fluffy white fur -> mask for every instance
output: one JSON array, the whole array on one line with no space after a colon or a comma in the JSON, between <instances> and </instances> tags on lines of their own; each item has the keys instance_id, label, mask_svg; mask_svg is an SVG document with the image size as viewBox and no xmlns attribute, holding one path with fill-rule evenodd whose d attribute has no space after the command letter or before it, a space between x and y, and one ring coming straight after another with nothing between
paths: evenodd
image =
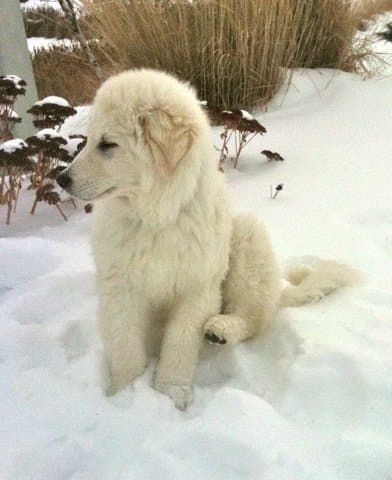
<instances>
[{"instance_id":1,"label":"fluffy white fur","mask_svg":"<svg viewBox=\"0 0 392 480\"><path fill-rule=\"evenodd\" d=\"M191 399L191 384L203 339L219 344L233 343L255 336L271 322L280 306L299 305L318 300L324 295L354 280L354 272L346 266L324 262L314 268L297 267L289 273L290 285L282 291L280 273L269 239L262 225L252 216L244 215L233 217L229 208L224 177L218 170L211 142L209 123L191 87L162 72L150 70L136 70L125 72L106 81L97 93L90 117L87 146L60 177L68 179L67 190L82 199L96 201L93 215L92 244L96 266L99 297L99 323L111 376L109 392L113 394L130 384L145 369L149 355L158 354L159 358L154 384L156 389L170 396L178 408L184 409Z\"/></svg>"}]
</instances>

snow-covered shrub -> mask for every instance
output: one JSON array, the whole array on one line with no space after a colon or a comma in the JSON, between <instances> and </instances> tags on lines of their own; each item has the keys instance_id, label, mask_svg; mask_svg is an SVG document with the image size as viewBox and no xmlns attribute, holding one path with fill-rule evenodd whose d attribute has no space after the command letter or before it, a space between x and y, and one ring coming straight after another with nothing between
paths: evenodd
<instances>
[{"instance_id":1,"label":"snow-covered shrub","mask_svg":"<svg viewBox=\"0 0 392 480\"><path fill-rule=\"evenodd\" d=\"M222 142L221 146L215 148L220 152L219 163L219 170L223 171L223 167L226 160L231 157L234 163L234 168L237 167L240 155L244 148L258 135L264 135L267 131L265 127L259 123L247 110L235 108L227 110L223 110L216 107L209 106L207 101L202 101L200 104L208 116L212 125L217 126L222 126L224 129L220 136ZM285 159L277 152L273 152L269 150L264 150L260 152L266 157L268 161L282 161ZM230 144L234 149L234 153L230 156Z\"/></svg>"},{"instance_id":2,"label":"snow-covered shrub","mask_svg":"<svg viewBox=\"0 0 392 480\"><path fill-rule=\"evenodd\" d=\"M76 114L76 110L62 97L51 96L37 102L28 110L33 116L33 124L38 128L43 128L37 133L24 140L20 139L9 140L11 136L11 124L20 121L19 116L14 112L13 107L17 97L25 93L26 82L14 75L0 76L0 130L2 134L0 138L0 205L7 205L7 224L10 224L11 212L15 211L19 193L22 187L22 178L28 175L30 182L28 189L35 191L35 197L31 212L34 213L38 203L43 201L56 207L66 221L67 219L60 205L61 201L61 191L55 182L56 177L75 157L82 149L86 143L86 137L82 135L73 135L66 137L60 134L59 130L65 119L72 115ZM76 208L75 202L71 200ZM4 139L8 140L2 143Z\"/></svg>"},{"instance_id":3,"label":"snow-covered shrub","mask_svg":"<svg viewBox=\"0 0 392 480\"><path fill-rule=\"evenodd\" d=\"M219 164L219 168L222 172L225 160L229 157L229 146L231 139L234 146L234 168L237 168L239 157L243 149L258 135L262 135L266 133L265 127L259 123L257 119L253 117L250 113L242 109L221 110L216 108L210 108L206 106L204 107L215 125L223 126L224 129L220 136L222 140L222 146L218 149L220 153Z\"/></svg>"},{"instance_id":4,"label":"snow-covered shrub","mask_svg":"<svg viewBox=\"0 0 392 480\"><path fill-rule=\"evenodd\" d=\"M38 128L44 128L36 134L26 139L27 142L36 154L37 160L30 177L30 184L29 189L34 189L36 193L35 199L30 214L34 214L38 202L45 201L51 205L55 205L65 220L67 219L64 213L59 205L61 198L56 185L53 181L53 172L57 172L62 162L72 161L73 156L64 148L69 141L57 132L67 117L76 114L76 110L63 97L51 96L38 101L27 111L33 115L33 124Z\"/></svg>"},{"instance_id":5,"label":"snow-covered shrub","mask_svg":"<svg viewBox=\"0 0 392 480\"><path fill-rule=\"evenodd\" d=\"M26 140L36 155L36 160L30 176L30 184L29 189L34 189L36 193L35 199L30 214L34 214L38 202L45 201L51 205L55 205L65 220L67 219L60 206L61 198L59 189L54 181L57 175L71 162L84 146L86 142L86 137L75 135L71 137L64 137L55 130L46 128L40 131Z\"/></svg>"},{"instance_id":6,"label":"snow-covered shrub","mask_svg":"<svg viewBox=\"0 0 392 480\"><path fill-rule=\"evenodd\" d=\"M60 127L68 117L76 114L76 110L70 105L68 101L61 97L55 96L49 96L35 103L27 112L33 115L33 123L36 128L44 128L42 129Z\"/></svg>"},{"instance_id":7,"label":"snow-covered shrub","mask_svg":"<svg viewBox=\"0 0 392 480\"><path fill-rule=\"evenodd\" d=\"M12 139L0 144L0 205L7 205L6 224L10 223L12 212L15 212L20 190L22 186L22 176L32 170L34 163L31 158L32 151L28 144L23 139Z\"/></svg>"},{"instance_id":8,"label":"snow-covered shrub","mask_svg":"<svg viewBox=\"0 0 392 480\"><path fill-rule=\"evenodd\" d=\"M14 124L21 122L21 118L19 116L14 110L14 105L18 96L25 94L26 81L15 75L5 75L0 77L0 143L13 138L12 131Z\"/></svg>"}]
</instances>

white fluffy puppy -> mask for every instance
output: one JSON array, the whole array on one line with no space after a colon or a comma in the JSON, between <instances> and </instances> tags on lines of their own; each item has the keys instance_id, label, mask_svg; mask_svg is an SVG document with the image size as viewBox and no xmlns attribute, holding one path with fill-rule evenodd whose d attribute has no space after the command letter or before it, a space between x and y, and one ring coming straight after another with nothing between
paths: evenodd
<instances>
[{"instance_id":1,"label":"white fluffy puppy","mask_svg":"<svg viewBox=\"0 0 392 480\"><path fill-rule=\"evenodd\" d=\"M93 216L92 244L97 273L99 300L99 325L110 370L111 384L108 391L112 394L124 388L143 372L154 345L159 345L159 359L154 382L155 388L171 397L178 408L184 409L191 398L191 384L203 338L216 344L234 343L254 336L270 323L280 305L298 305L319 299L325 294L353 281L354 275L350 269L333 263L323 264L314 270L301 267L292 271L289 278L293 283L282 292L279 270L267 235L263 227L251 216L231 216L225 191L224 176L217 170L209 123L192 88L165 73L151 70L134 70L125 72L106 81L98 91L90 115L87 146L58 178L59 184L72 194L86 201L96 201Z\"/></svg>"}]
</instances>

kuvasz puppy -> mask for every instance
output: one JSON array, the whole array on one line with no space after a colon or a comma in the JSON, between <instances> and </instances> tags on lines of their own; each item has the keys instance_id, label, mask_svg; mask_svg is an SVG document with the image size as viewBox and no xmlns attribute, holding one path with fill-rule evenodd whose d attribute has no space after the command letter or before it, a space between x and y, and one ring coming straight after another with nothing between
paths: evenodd
<instances>
[{"instance_id":1,"label":"kuvasz puppy","mask_svg":"<svg viewBox=\"0 0 392 480\"><path fill-rule=\"evenodd\" d=\"M90 114L87 146L58 178L58 183L71 194L84 200L96 202L93 215L92 246L96 265L99 300L98 322L109 366L111 382L108 392L113 394L126 387L145 370L148 358L158 344L159 359L153 387L169 396L178 408L184 409L191 400L191 384L203 340L218 344L232 344L256 336L273 320L280 306L300 305L317 300L339 287L352 283L356 274L347 267L331 262L324 262L314 268L301 266L293 268L288 277L290 285L282 290L280 273L269 239L263 225L250 215L233 216L228 203L224 175L218 171L215 153L211 141L210 125L192 87L163 72L143 69L124 72L107 80L98 91Z\"/></svg>"}]
</instances>

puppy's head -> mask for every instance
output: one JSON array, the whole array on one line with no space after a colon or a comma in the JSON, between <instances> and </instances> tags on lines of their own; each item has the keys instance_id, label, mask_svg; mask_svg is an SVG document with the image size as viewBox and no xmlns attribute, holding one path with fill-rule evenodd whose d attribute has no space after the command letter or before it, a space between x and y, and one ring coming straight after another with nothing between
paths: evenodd
<instances>
[{"instance_id":1,"label":"puppy's head","mask_svg":"<svg viewBox=\"0 0 392 480\"><path fill-rule=\"evenodd\" d=\"M199 104L194 89L165 73L152 70L132 70L108 79L98 91L90 113L88 129L88 140L86 146L69 167L57 177L58 184L73 195L87 201L91 201L116 196L135 198L143 190L153 189L157 182L161 183L170 182L180 164L185 161L200 136L208 130L208 122Z\"/></svg>"}]
</instances>

